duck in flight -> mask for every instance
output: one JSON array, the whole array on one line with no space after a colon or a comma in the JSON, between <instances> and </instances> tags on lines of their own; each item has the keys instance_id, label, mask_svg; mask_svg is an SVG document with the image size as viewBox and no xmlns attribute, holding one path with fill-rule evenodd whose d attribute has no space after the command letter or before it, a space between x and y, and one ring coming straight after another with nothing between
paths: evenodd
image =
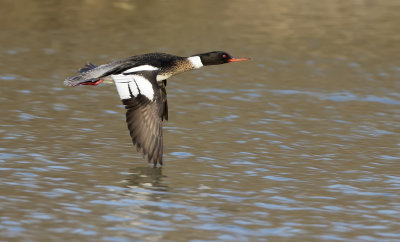
<instances>
[{"instance_id":1,"label":"duck in flight","mask_svg":"<svg viewBox=\"0 0 400 242\"><path fill-rule=\"evenodd\" d=\"M168 111L166 87L168 78L177 74L209 65L215 65L233 62L238 62L248 60L248 58L235 58L223 51L214 51L195 55L188 57L183 57L162 53L151 53L129 57L129 58L97 66L91 63L86 64L83 68L79 69L78 75L68 78L63 82L67 86L90 85L97 85L105 81L114 81L119 95L127 110L126 115L126 120L133 143L139 152L141 151L147 158L149 163L153 163L155 167L159 164L163 165L163 147L162 124L163 119L168 120Z\"/></svg>"}]
</instances>

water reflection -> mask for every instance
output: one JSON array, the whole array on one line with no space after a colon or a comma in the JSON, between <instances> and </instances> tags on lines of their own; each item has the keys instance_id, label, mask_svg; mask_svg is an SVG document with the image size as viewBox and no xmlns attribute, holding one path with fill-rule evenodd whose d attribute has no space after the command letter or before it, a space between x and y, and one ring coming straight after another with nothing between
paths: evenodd
<instances>
[{"instance_id":1,"label":"water reflection","mask_svg":"<svg viewBox=\"0 0 400 242\"><path fill-rule=\"evenodd\" d=\"M142 188L151 188L159 190L167 190L168 187L163 183L163 179L167 177L166 176L162 174L162 168L160 167L155 168L149 167L134 167L136 168L131 168L126 180L127 184L128 187L133 188L141 187Z\"/></svg>"}]
</instances>

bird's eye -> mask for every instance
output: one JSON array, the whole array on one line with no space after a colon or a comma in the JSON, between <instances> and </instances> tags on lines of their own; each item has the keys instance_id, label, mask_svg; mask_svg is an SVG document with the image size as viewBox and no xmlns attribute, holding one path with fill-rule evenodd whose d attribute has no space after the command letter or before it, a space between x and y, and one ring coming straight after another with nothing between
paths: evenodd
<instances>
[{"instance_id":1,"label":"bird's eye","mask_svg":"<svg viewBox=\"0 0 400 242\"><path fill-rule=\"evenodd\" d=\"M228 55L224 54L223 53L222 58L226 59L224 58L227 58L227 56Z\"/></svg>"}]
</instances>

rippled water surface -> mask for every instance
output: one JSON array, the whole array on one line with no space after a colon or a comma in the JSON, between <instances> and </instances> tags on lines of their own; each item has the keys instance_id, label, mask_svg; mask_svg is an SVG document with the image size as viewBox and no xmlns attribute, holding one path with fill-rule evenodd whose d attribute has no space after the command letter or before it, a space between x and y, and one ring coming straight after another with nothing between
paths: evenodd
<instances>
[{"instance_id":1,"label":"rippled water surface","mask_svg":"<svg viewBox=\"0 0 400 242\"><path fill-rule=\"evenodd\" d=\"M400 3L396 1L373 1L363 0L341 1L149 1L17 1L5 0L0 3L0 194L0 240L53 241L67 240L84 241L203 241L208 240L233 241L323 241L400 241L400 111L400 31ZM225 50L237 57L252 57L251 61L205 68L171 78L168 84L170 121L164 125L165 167L152 169L133 148L124 120L124 109L113 86L63 87L63 80L88 61L99 64L141 53L160 51L184 56L213 50Z\"/></svg>"}]
</instances>

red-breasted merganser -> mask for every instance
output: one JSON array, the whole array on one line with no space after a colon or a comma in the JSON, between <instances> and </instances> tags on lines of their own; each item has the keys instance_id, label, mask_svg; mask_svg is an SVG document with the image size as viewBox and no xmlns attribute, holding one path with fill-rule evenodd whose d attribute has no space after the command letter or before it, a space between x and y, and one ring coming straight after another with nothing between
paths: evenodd
<instances>
[{"instance_id":1,"label":"red-breasted merganser","mask_svg":"<svg viewBox=\"0 0 400 242\"><path fill-rule=\"evenodd\" d=\"M70 77L63 82L67 86L90 85L97 85L106 80L111 80L115 82L117 90L121 99L127 110L126 115L126 119L132 140L138 151L142 151L143 155L147 157L149 163L153 163L155 167L159 164L163 165L163 149L162 120L168 120L167 94L166 92L167 78L180 73L202 67L208 65L215 65L248 60L248 58L234 58L226 52L220 51L211 52L199 54L188 57L183 57L162 53L151 53L135 56L105 64L99 66L89 63L79 70L77 76Z\"/></svg>"}]
</instances>

